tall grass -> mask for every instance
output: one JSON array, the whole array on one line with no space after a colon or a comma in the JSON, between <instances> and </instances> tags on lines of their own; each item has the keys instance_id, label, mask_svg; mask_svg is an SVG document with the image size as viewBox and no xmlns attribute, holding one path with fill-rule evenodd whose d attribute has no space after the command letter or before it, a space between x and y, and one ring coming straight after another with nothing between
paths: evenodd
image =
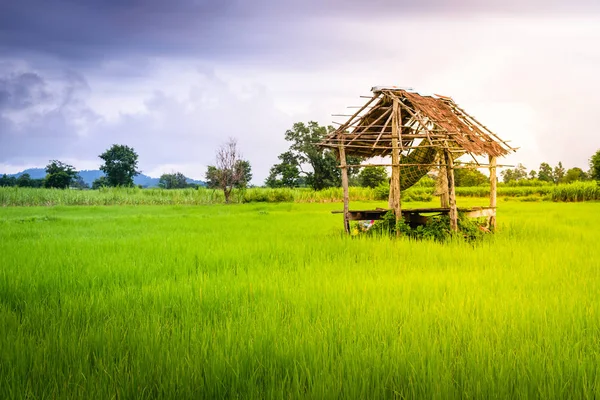
<instances>
[{"instance_id":1,"label":"tall grass","mask_svg":"<svg viewBox=\"0 0 600 400\"><path fill-rule=\"evenodd\" d=\"M128 188L105 188L87 191L6 187L0 187L0 206L44 206L67 205L202 205L224 203L224 197L222 191L202 188L173 190ZM498 188L498 196L567 202L600 200L600 186L594 182L579 182L565 185L528 186L502 186ZM288 189L251 188L246 190L234 192L232 201L236 203L263 202L328 203L343 201L343 192L341 188L333 188L317 191L308 188ZM381 188L374 189L355 187L350 187L350 197L351 201L370 201L387 199L387 192ZM420 201L428 201L433 197L434 188L421 185L409 189L403 192L403 202ZM489 187L479 186L477 187L456 187L457 196L468 197L489 197Z\"/></svg>"},{"instance_id":2,"label":"tall grass","mask_svg":"<svg viewBox=\"0 0 600 400\"><path fill-rule=\"evenodd\" d=\"M329 214L332 204L248 204L231 207L11 207L0 210L0 398L175 398L179 399L252 398L553 398L596 398L600 389L600 230L600 203L567 204L513 202L500 207L498 233L476 247L459 241L445 244L371 238L353 239L340 235L341 217Z\"/></svg>"}]
</instances>

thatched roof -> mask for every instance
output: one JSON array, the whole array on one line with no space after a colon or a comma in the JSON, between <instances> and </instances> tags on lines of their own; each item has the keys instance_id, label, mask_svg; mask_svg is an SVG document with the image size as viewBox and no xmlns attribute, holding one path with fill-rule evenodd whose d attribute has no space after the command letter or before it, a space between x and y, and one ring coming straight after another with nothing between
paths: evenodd
<instances>
[{"instance_id":1,"label":"thatched roof","mask_svg":"<svg viewBox=\"0 0 600 400\"><path fill-rule=\"evenodd\" d=\"M321 144L323 146L336 148L343 144L347 155L354 155L366 157L383 156L390 155L392 148L392 115L394 99L398 101L398 109L399 115L395 120L399 121L400 145L403 157L408 157L416 148L445 149L457 154L469 153L476 155L504 156L515 150L458 106L451 98L437 95L423 95L411 90L392 87L374 87L372 96L363 107L348 120L327 136Z\"/></svg>"}]
</instances>

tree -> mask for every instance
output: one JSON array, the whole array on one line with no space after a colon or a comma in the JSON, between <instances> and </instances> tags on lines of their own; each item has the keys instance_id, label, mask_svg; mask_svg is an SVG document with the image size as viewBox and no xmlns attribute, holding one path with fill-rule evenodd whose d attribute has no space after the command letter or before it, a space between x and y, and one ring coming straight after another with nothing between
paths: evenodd
<instances>
[{"instance_id":1,"label":"tree","mask_svg":"<svg viewBox=\"0 0 600 400\"><path fill-rule=\"evenodd\" d=\"M28 173L24 173L16 179L16 182L17 186L22 187L31 187L32 185L31 178L29 174Z\"/></svg>"},{"instance_id":2,"label":"tree","mask_svg":"<svg viewBox=\"0 0 600 400\"><path fill-rule=\"evenodd\" d=\"M45 187L50 188L58 188L63 189L68 188L78 175L77 171L75 170L73 166L69 165L57 160L51 160L45 169L47 174L44 183Z\"/></svg>"},{"instance_id":3,"label":"tree","mask_svg":"<svg viewBox=\"0 0 600 400\"><path fill-rule=\"evenodd\" d=\"M245 169L250 167L248 162L241 161L241 155L238 148L236 139L230 138L227 142L217 149L216 156L216 166L208 166L206 176L207 186L211 188L218 188L222 190L224 194L226 203L229 203L231 194L234 188L244 187L243 185L247 184L247 180L251 175L250 171Z\"/></svg>"},{"instance_id":4,"label":"tree","mask_svg":"<svg viewBox=\"0 0 600 400\"><path fill-rule=\"evenodd\" d=\"M553 171L551 167L548 163L542 162L544 163L541 163L539 168L538 179L541 181L549 182L553 182L554 181L553 176Z\"/></svg>"},{"instance_id":5,"label":"tree","mask_svg":"<svg viewBox=\"0 0 600 400\"><path fill-rule=\"evenodd\" d=\"M537 179L537 172L535 170L531 170L529 173L529 179L532 180Z\"/></svg>"},{"instance_id":6,"label":"tree","mask_svg":"<svg viewBox=\"0 0 600 400\"><path fill-rule=\"evenodd\" d=\"M280 187L287 187L292 188L300 186L301 181L300 172L300 168L297 159L290 150L279 155L278 158L281 162L272 166L265 182L266 186L273 188Z\"/></svg>"},{"instance_id":7,"label":"tree","mask_svg":"<svg viewBox=\"0 0 600 400\"><path fill-rule=\"evenodd\" d=\"M501 174L504 183L509 183L509 182L522 180L527 178L527 172L525 167L523 164L519 163L516 168L512 169L508 169L501 172Z\"/></svg>"},{"instance_id":8,"label":"tree","mask_svg":"<svg viewBox=\"0 0 600 400\"><path fill-rule=\"evenodd\" d=\"M329 127L319 126L315 121L311 121L306 124L300 122L293 125L292 129L286 131L285 138L290 143L289 153L295 158L297 166L302 174L306 175L306 182L315 190L320 190L329 187L340 186L341 182L341 172L337 165L338 164L336 154L331 150L322 148L318 145L329 132L333 131L333 127ZM361 158L348 156L347 159L347 164L356 165L361 162ZM349 178L358 173L358 167L349 167L348 172ZM302 164L308 164L312 170L307 172L302 169Z\"/></svg>"},{"instance_id":9,"label":"tree","mask_svg":"<svg viewBox=\"0 0 600 400\"><path fill-rule=\"evenodd\" d=\"M590 158L589 162L590 166L590 178L600 182L600 150L599 150Z\"/></svg>"},{"instance_id":10,"label":"tree","mask_svg":"<svg viewBox=\"0 0 600 400\"><path fill-rule=\"evenodd\" d=\"M171 174L165 174L161 175L159 182L159 187L167 189L185 188L188 186L187 179L181 172L176 172Z\"/></svg>"},{"instance_id":11,"label":"tree","mask_svg":"<svg viewBox=\"0 0 600 400\"><path fill-rule=\"evenodd\" d=\"M235 167L238 171L241 177L240 181L235 184L235 187L239 189L243 189L247 188L251 181L252 177L251 166L249 160L238 160Z\"/></svg>"},{"instance_id":12,"label":"tree","mask_svg":"<svg viewBox=\"0 0 600 400\"><path fill-rule=\"evenodd\" d=\"M559 162L557 166L554 168L553 175L553 180L555 184L562 183L564 179L565 175L565 170L562 164L562 162Z\"/></svg>"},{"instance_id":13,"label":"tree","mask_svg":"<svg viewBox=\"0 0 600 400\"><path fill-rule=\"evenodd\" d=\"M578 181L583 181L587 179L587 175L581 168L575 167L573 168L572 168L567 171L563 181L566 183L570 183Z\"/></svg>"},{"instance_id":14,"label":"tree","mask_svg":"<svg viewBox=\"0 0 600 400\"><path fill-rule=\"evenodd\" d=\"M7 176L6 174L3 174L1 178L0 176L0 187L8 187L15 186L16 184L16 178Z\"/></svg>"},{"instance_id":15,"label":"tree","mask_svg":"<svg viewBox=\"0 0 600 400\"><path fill-rule=\"evenodd\" d=\"M133 186L133 178L141 173L137 170L138 156L134 149L124 145L118 145L114 144L107 150L99 156L105 162L100 168L106 175L106 180L109 186Z\"/></svg>"},{"instance_id":16,"label":"tree","mask_svg":"<svg viewBox=\"0 0 600 400\"><path fill-rule=\"evenodd\" d=\"M387 182L388 180L388 176L385 167L380 166L378 167L373 167L363 168L360 172L358 176L360 185L363 187L375 188L376 187Z\"/></svg>"},{"instance_id":17,"label":"tree","mask_svg":"<svg viewBox=\"0 0 600 400\"><path fill-rule=\"evenodd\" d=\"M110 186L106 176L101 176L93 181L92 186L92 190L97 190L103 187L107 187Z\"/></svg>"},{"instance_id":18,"label":"tree","mask_svg":"<svg viewBox=\"0 0 600 400\"><path fill-rule=\"evenodd\" d=\"M470 187L482 185L489 182L489 178L478 170L473 168L454 168L455 186Z\"/></svg>"},{"instance_id":19,"label":"tree","mask_svg":"<svg viewBox=\"0 0 600 400\"><path fill-rule=\"evenodd\" d=\"M73 188L81 190L85 190L90 189L90 186L85 182L81 176L77 175L76 177L70 186Z\"/></svg>"}]
</instances>

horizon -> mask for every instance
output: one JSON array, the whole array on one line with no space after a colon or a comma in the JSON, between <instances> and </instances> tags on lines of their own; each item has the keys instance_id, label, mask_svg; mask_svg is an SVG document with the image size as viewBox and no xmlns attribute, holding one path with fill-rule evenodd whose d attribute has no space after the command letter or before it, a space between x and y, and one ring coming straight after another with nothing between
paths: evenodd
<instances>
[{"instance_id":1,"label":"horizon","mask_svg":"<svg viewBox=\"0 0 600 400\"><path fill-rule=\"evenodd\" d=\"M588 0L519 3L493 1L482 4L464 0L451 6L437 0L416 3L381 0L364 5L361 1L315 1L272 3L262 0L254 3L180 0L166 4L156 1L122 4L95 0L78 6L64 0L27 0L0 7L0 172L13 174L28 168L38 168L52 159L62 160L80 170L96 170L100 164L96 156L114 142L131 146L139 153L139 168L150 177L178 171L192 179L203 180L207 165L213 164L216 148L230 137L237 137L243 157L252 163L253 184L263 184L270 168L288 147L283 134L296 122L316 121L322 125L331 125L332 115L363 103L359 96L369 94L371 87L383 84L414 87L417 91L446 94L520 151L504 159L503 164L522 165L535 170L543 162L588 170L588 160L600 146L600 136L594 130L594 112L600 105L600 82L595 75L600 66L600 5Z\"/></svg>"}]
</instances>

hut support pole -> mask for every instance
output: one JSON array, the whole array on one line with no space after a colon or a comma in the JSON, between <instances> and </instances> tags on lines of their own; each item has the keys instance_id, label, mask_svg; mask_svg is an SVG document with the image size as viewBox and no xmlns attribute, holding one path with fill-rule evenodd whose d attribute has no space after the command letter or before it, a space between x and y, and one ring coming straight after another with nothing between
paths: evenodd
<instances>
[{"instance_id":1,"label":"hut support pole","mask_svg":"<svg viewBox=\"0 0 600 400\"><path fill-rule=\"evenodd\" d=\"M400 116L400 112L398 104L398 101L395 97L393 100L392 121L392 173L390 186L389 205L390 209L394 210L397 223L402 218L401 209L400 172L400 157L399 140L401 132L399 126Z\"/></svg>"},{"instance_id":2,"label":"hut support pole","mask_svg":"<svg viewBox=\"0 0 600 400\"><path fill-rule=\"evenodd\" d=\"M437 187L438 185L438 192L440 196L440 208L449 208L448 178L444 160L440 159L440 165L439 169Z\"/></svg>"},{"instance_id":3,"label":"hut support pole","mask_svg":"<svg viewBox=\"0 0 600 400\"><path fill-rule=\"evenodd\" d=\"M448 194L450 210L449 214L450 220L450 227L453 232L458 232L458 216L456 200L453 159L451 154L448 150L444 150L444 155L446 166L447 177L448 183Z\"/></svg>"},{"instance_id":4,"label":"hut support pole","mask_svg":"<svg viewBox=\"0 0 600 400\"><path fill-rule=\"evenodd\" d=\"M497 159L493 156L489 156L489 161L490 183L490 207L494 207L493 215L490 219L489 224L490 230L495 231L496 225L496 209L497 203L496 199L497 193L497 180L496 169Z\"/></svg>"},{"instance_id":5,"label":"hut support pole","mask_svg":"<svg viewBox=\"0 0 600 400\"><path fill-rule=\"evenodd\" d=\"M344 228L346 233L350 233L349 218L349 189L348 174L348 170L345 152L344 143L342 143L339 147L338 151L340 160L341 173L343 192L344 212L343 210L344 222Z\"/></svg>"}]
</instances>

